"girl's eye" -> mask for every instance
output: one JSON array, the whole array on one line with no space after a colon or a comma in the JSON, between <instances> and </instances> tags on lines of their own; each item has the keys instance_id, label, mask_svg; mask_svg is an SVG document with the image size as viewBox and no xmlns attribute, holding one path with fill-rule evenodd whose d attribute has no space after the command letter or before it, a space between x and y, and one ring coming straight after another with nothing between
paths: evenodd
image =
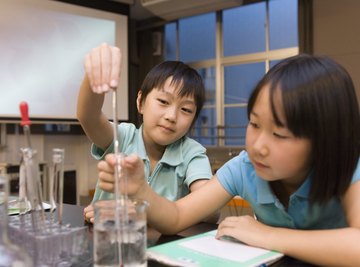
<instances>
[{"instance_id":1,"label":"girl's eye","mask_svg":"<svg viewBox=\"0 0 360 267\"><path fill-rule=\"evenodd\" d=\"M259 128L258 124L251 121L249 121L249 125L253 127L254 128Z\"/></svg>"}]
</instances>

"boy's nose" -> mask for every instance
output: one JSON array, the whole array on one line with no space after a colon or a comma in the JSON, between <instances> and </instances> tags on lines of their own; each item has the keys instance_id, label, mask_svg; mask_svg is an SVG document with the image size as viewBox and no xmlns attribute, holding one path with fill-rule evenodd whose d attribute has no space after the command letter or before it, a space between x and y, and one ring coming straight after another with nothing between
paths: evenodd
<instances>
[{"instance_id":1,"label":"boy's nose","mask_svg":"<svg viewBox=\"0 0 360 267\"><path fill-rule=\"evenodd\" d=\"M169 108L166 110L165 117L166 119L172 122L176 122L177 115L177 111L176 108Z\"/></svg>"}]
</instances>

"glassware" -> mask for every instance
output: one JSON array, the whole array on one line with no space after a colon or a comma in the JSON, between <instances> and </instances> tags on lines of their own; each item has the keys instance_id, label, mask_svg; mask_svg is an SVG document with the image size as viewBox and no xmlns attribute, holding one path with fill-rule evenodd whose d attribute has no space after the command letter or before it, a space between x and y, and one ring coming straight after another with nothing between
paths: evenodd
<instances>
[{"instance_id":1,"label":"glassware","mask_svg":"<svg viewBox=\"0 0 360 267\"><path fill-rule=\"evenodd\" d=\"M140 267L147 267L146 250L147 231L146 222L146 214L147 202L139 200L133 200L129 198L125 204L122 200L102 200L95 202L94 207L95 212L94 223L94 267L113 267L118 266L131 267L135 266ZM126 212L126 219L123 218L124 214L124 208ZM121 222L118 227L116 221Z\"/></svg>"},{"instance_id":2,"label":"glassware","mask_svg":"<svg viewBox=\"0 0 360 267\"><path fill-rule=\"evenodd\" d=\"M42 192L41 180L39 174L39 168L35 156L35 151L30 148L22 148L22 157L20 179L22 182L19 194L21 201L19 204L24 204L29 203L29 209L20 209L19 216L11 216L9 219L9 237L12 242L23 249L30 255L33 260L34 265L43 267L58 266L64 267L69 266L78 266L84 259L88 259L90 254L87 236L87 226L76 227L72 227L68 224L62 226L62 209L64 158L64 149L53 149L53 161L49 184L50 184L50 216L45 216L44 207L45 202L42 202ZM56 208L57 212L57 216L52 216Z\"/></svg>"},{"instance_id":3,"label":"glassware","mask_svg":"<svg viewBox=\"0 0 360 267\"><path fill-rule=\"evenodd\" d=\"M21 148L22 156L22 160L20 168L24 170L20 172L20 175L24 175L24 179L20 177L20 180L26 180L25 199L29 202L30 206L32 221L32 226L34 231L38 232L45 228L45 216L43 206L42 193L42 189L39 171L39 166L36 159L36 151L30 148ZM22 186L22 184L19 185Z\"/></svg>"},{"instance_id":4,"label":"glassware","mask_svg":"<svg viewBox=\"0 0 360 267\"><path fill-rule=\"evenodd\" d=\"M50 211L51 221L55 220L53 216L56 208L57 208L58 220L59 225L62 225L63 201L63 196L64 174L64 153L65 153L64 149L54 148L52 151L52 165L50 169L49 184L49 201L51 206Z\"/></svg>"},{"instance_id":5,"label":"glassware","mask_svg":"<svg viewBox=\"0 0 360 267\"><path fill-rule=\"evenodd\" d=\"M10 242L8 234L8 179L4 176L0 176L0 267L26 267L33 266L33 262L24 250Z\"/></svg>"}]
</instances>

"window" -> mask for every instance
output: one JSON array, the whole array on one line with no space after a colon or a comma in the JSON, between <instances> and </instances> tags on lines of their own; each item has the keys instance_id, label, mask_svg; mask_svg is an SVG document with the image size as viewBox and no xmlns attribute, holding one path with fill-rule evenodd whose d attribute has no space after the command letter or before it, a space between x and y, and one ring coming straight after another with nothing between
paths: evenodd
<instances>
[{"instance_id":1,"label":"window","mask_svg":"<svg viewBox=\"0 0 360 267\"><path fill-rule=\"evenodd\" d=\"M206 91L206 102L189 136L197 140L205 146L245 146L245 134L248 121L247 116L247 101L252 90L268 69L282 59L299 53L298 42L298 0L267 0L264 1L206 14L180 19L165 26L165 48L167 60L181 60L198 70L204 80Z\"/></svg>"},{"instance_id":2,"label":"window","mask_svg":"<svg viewBox=\"0 0 360 267\"><path fill-rule=\"evenodd\" d=\"M215 22L216 18L214 13L210 13L208 14L192 17L179 20L179 56L180 60L185 62L200 61L215 58Z\"/></svg>"}]
</instances>

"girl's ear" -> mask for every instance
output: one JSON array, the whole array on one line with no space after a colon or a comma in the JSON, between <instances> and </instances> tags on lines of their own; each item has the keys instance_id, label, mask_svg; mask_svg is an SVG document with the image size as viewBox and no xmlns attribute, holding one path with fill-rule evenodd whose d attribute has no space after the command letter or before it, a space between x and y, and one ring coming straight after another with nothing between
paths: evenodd
<instances>
[{"instance_id":1,"label":"girl's ear","mask_svg":"<svg viewBox=\"0 0 360 267\"><path fill-rule=\"evenodd\" d=\"M137 102L136 100L137 104L137 109L140 114L142 114L142 109L141 100L141 96L142 94L140 90L137 95Z\"/></svg>"}]
</instances>

